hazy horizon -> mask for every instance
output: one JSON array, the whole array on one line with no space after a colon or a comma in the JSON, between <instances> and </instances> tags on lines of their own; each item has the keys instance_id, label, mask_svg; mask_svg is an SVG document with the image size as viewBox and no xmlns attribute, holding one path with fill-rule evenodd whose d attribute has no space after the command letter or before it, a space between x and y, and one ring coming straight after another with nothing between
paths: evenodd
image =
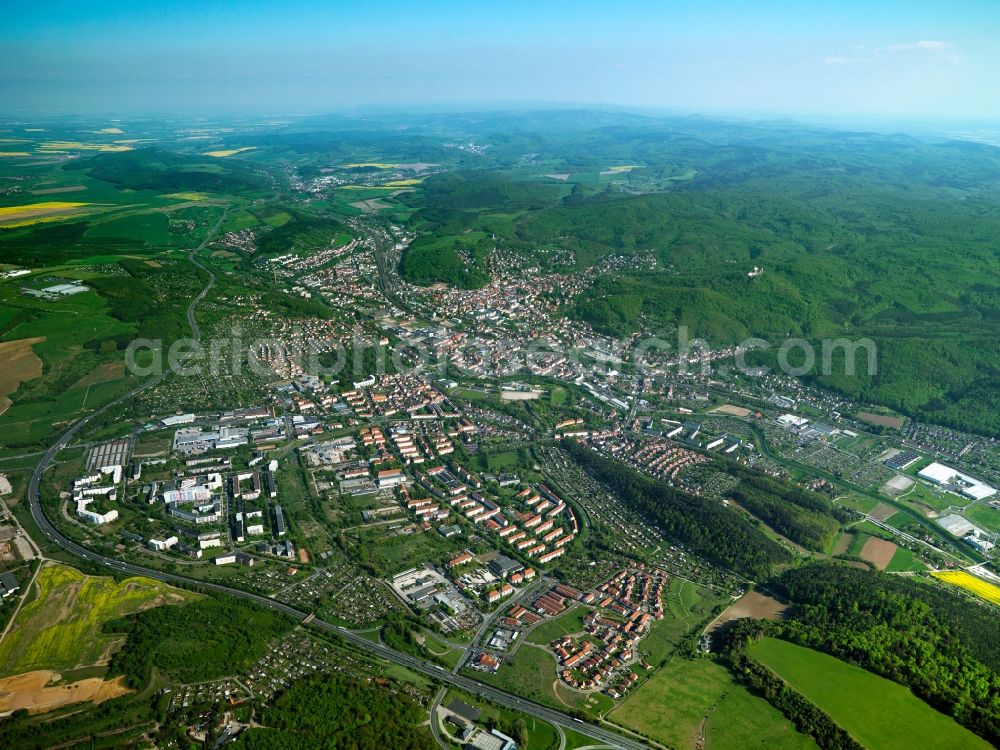
<instances>
[{"instance_id":1,"label":"hazy horizon","mask_svg":"<svg viewBox=\"0 0 1000 750\"><path fill-rule=\"evenodd\" d=\"M5 112L331 112L358 109L440 108L473 110L515 104L552 108L583 106L660 110L720 116L957 122L1000 121L1000 103L990 85L1000 71L1000 4L972 0L948 4L888 1L829 3L820 8L779 0L769 0L750 10L730 0L713 4L636 2L618 6L590 3L510 3L496 8L435 1L415 7L396 2L373 4L261 2L246 6L224 2L125 3L114 0L91 8L57 1L39 11L19 2L6 9L0 44L5 63L0 74L0 97Z\"/></svg>"}]
</instances>

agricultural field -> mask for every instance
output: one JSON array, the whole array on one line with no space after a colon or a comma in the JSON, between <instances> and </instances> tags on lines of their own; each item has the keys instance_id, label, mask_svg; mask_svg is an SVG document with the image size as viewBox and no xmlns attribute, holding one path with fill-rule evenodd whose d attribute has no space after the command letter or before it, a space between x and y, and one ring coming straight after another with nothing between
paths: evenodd
<instances>
[{"instance_id":1,"label":"agricultural field","mask_svg":"<svg viewBox=\"0 0 1000 750\"><path fill-rule=\"evenodd\" d=\"M120 366L123 360L115 345L102 354L99 343L132 333L135 326L113 317L104 299L94 290L51 301L33 299L20 294L13 285L0 285L0 305L9 305L17 314L6 329L0 324L0 347L15 357L0 377L0 425L4 434L3 442L13 446L38 444L57 426L89 406L93 407L114 393L126 380Z\"/></svg>"},{"instance_id":2,"label":"agricultural field","mask_svg":"<svg viewBox=\"0 0 1000 750\"><path fill-rule=\"evenodd\" d=\"M80 213L79 209L85 208L92 205L88 203L74 202L46 201L29 204L0 207L0 227L7 228L15 228L65 218Z\"/></svg>"},{"instance_id":3,"label":"agricultural field","mask_svg":"<svg viewBox=\"0 0 1000 750\"><path fill-rule=\"evenodd\" d=\"M885 570L892 561L898 548L894 543L887 540L876 537L869 537L865 542L860 551L859 556L864 560L870 563L879 570Z\"/></svg>"},{"instance_id":4,"label":"agricultural field","mask_svg":"<svg viewBox=\"0 0 1000 750\"><path fill-rule=\"evenodd\" d=\"M0 674L8 675L43 669L62 671L88 666L105 664L121 639L103 632L104 623L151 607L184 602L197 596L146 578L131 578L119 583L108 577L86 576L73 568L58 564L47 564L40 572L31 592L35 596L18 614L13 628L0 644Z\"/></svg>"},{"instance_id":5,"label":"agricultural field","mask_svg":"<svg viewBox=\"0 0 1000 750\"><path fill-rule=\"evenodd\" d=\"M915 553L908 549L899 546L886 568L886 572L922 572L927 570L927 566L916 557Z\"/></svg>"},{"instance_id":6,"label":"agricultural field","mask_svg":"<svg viewBox=\"0 0 1000 750\"><path fill-rule=\"evenodd\" d=\"M783 617L788 607L775 599L757 591L749 591L715 619L708 628L706 632L714 632L728 623L743 618L766 619L777 620Z\"/></svg>"},{"instance_id":7,"label":"agricultural field","mask_svg":"<svg viewBox=\"0 0 1000 750\"><path fill-rule=\"evenodd\" d=\"M253 150L257 147L250 146L248 147L243 147L231 149L223 149L206 152L202 154L205 156L217 158L223 158L233 156L248 151Z\"/></svg>"},{"instance_id":8,"label":"agricultural field","mask_svg":"<svg viewBox=\"0 0 1000 750\"><path fill-rule=\"evenodd\" d=\"M957 586L987 601L1000 606L1000 587L999 587L965 571L939 571L931 574L936 578L952 585Z\"/></svg>"},{"instance_id":9,"label":"agricultural field","mask_svg":"<svg viewBox=\"0 0 1000 750\"><path fill-rule=\"evenodd\" d=\"M0 358L4 363L3 369L0 373L0 413L5 412L12 402L7 396L15 392L21 383L42 376L42 362L32 349L33 345L42 342L43 338L28 338L0 343Z\"/></svg>"},{"instance_id":10,"label":"agricultural field","mask_svg":"<svg viewBox=\"0 0 1000 750\"><path fill-rule=\"evenodd\" d=\"M792 724L762 698L755 696L734 680L724 667L710 660L675 657L609 715L609 721L640 733L664 745L681 750L695 750L702 747L733 748L764 748L780 750L794 750L817 747L809 736L797 732Z\"/></svg>"},{"instance_id":11,"label":"agricultural field","mask_svg":"<svg viewBox=\"0 0 1000 750\"><path fill-rule=\"evenodd\" d=\"M990 747L985 741L915 697L907 688L820 652L773 638L765 638L750 648L749 653L825 712L839 725L865 746L887 750L910 750L914 748L931 747L941 750L971 750Z\"/></svg>"},{"instance_id":12,"label":"agricultural field","mask_svg":"<svg viewBox=\"0 0 1000 750\"><path fill-rule=\"evenodd\" d=\"M13 270L23 266L30 274L0 282L0 346L17 356L0 377L0 429L5 447L42 446L63 424L125 392L131 380L122 367L124 347L136 336L172 340L188 332L183 310L204 282L187 261L186 252L206 238L226 206L249 205L240 195L258 184L240 165L192 155L174 155L151 147L125 151L88 149L85 157L33 162L30 170L13 161L5 163L0 178L14 181L14 191L0 195L0 256ZM84 292L61 296L40 291L73 281L86 285ZM55 141L41 141L26 133L23 150L50 148ZM86 144L82 140L66 137L59 144ZM26 201L26 195L45 196L54 200Z\"/></svg>"}]
</instances>

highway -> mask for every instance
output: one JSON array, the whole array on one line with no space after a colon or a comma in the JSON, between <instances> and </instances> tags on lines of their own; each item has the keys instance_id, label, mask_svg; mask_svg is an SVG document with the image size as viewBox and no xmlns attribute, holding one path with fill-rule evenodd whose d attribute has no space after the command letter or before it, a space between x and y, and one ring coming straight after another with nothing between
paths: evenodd
<instances>
[{"instance_id":1,"label":"highway","mask_svg":"<svg viewBox=\"0 0 1000 750\"><path fill-rule=\"evenodd\" d=\"M516 696L463 675L453 674L436 665L367 639L350 631L314 617L308 626L330 633L375 656L401 665L435 680L443 682L506 707L562 727L583 732L606 744L626 750L639 750L648 746L599 726L572 718L559 711ZM65 537L53 527L42 511L39 493L40 479L50 460L85 422L81 420L54 445L35 469L29 487L30 509L34 520L45 537L65 550L79 557L130 575L145 576L168 583L187 585L240 597L289 615L301 621L310 614L261 595L140 566L105 557L90 550Z\"/></svg>"},{"instance_id":2,"label":"highway","mask_svg":"<svg viewBox=\"0 0 1000 750\"><path fill-rule=\"evenodd\" d=\"M239 597L287 614L301 622L311 614L261 595L136 565L103 556L63 536L49 521L42 509L40 494L40 480L59 452L63 450L80 430L95 418L168 377L174 370L166 369L163 373L147 381L131 391L77 421L45 452L33 471L28 488L30 512L41 533L50 541L73 555L126 574L144 576L168 583L186 585ZM440 667L378 643L372 642L345 629L313 617L307 626L334 634L364 651L513 710L544 720L557 726L582 732L608 745L626 750L643 750L648 746L599 726L573 718L562 712L519 697L460 674L453 674ZM209 283L188 307L188 317L195 340L201 338L194 318L195 307L211 288L216 276L194 259L195 250L188 256L192 263L209 273ZM205 246L222 222L221 217L199 249Z\"/></svg>"}]
</instances>

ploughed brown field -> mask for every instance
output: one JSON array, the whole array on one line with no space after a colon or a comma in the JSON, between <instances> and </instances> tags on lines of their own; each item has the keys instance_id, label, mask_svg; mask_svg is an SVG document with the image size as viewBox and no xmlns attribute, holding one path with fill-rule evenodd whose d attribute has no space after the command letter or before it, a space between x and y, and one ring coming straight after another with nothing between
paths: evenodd
<instances>
[{"instance_id":1,"label":"ploughed brown field","mask_svg":"<svg viewBox=\"0 0 1000 750\"><path fill-rule=\"evenodd\" d=\"M871 424L887 427L894 429L899 429L903 424L903 418L886 415L875 414L867 412L858 412L858 418Z\"/></svg>"},{"instance_id":2,"label":"ploughed brown field","mask_svg":"<svg viewBox=\"0 0 1000 750\"><path fill-rule=\"evenodd\" d=\"M777 620L783 617L788 605L783 604L774 598L751 590L728 608L714 621L709 626L707 632L713 632L731 621L743 618L766 619Z\"/></svg>"},{"instance_id":3,"label":"ploughed brown field","mask_svg":"<svg viewBox=\"0 0 1000 750\"><path fill-rule=\"evenodd\" d=\"M0 361L3 365L0 369L0 414L13 404L7 396L14 393L21 383L41 376L43 363L33 350L32 345L44 341L43 337L4 342L0 343Z\"/></svg>"},{"instance_id":4,"label":"ploughed brown field","mask_svg":"<svg viewBox=\"0 0 1000 750\"><path fill-rule=\"evenodd\" d=\"M897 549L897 545L892 542L875 537L871 537L865 543L860 553L861 558L871 563L880 570L885 570L891 561Z\"/></svg>"}]
</instances>

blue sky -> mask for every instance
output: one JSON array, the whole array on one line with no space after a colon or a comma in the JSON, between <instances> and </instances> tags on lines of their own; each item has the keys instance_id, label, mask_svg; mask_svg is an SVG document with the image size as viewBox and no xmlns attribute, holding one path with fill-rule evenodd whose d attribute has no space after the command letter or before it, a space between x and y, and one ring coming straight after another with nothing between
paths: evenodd
<instances>
[{"instance_id":1,"label":"blue sky","mask_svg":"<svg viewBox=\"0 0 1000 750\"><path fill-rule=\"evenodd\" d=\"M365 105L481 105L511 102L616 104L714 113L1000 120L1000 0L826 2L770 0L567 2L562 0L450 1L257 2L102 0L94 3L6 0L0 34L0 108L93 111L253 109L265 111L328 111Z\"/></svg>"}]
</instances>

